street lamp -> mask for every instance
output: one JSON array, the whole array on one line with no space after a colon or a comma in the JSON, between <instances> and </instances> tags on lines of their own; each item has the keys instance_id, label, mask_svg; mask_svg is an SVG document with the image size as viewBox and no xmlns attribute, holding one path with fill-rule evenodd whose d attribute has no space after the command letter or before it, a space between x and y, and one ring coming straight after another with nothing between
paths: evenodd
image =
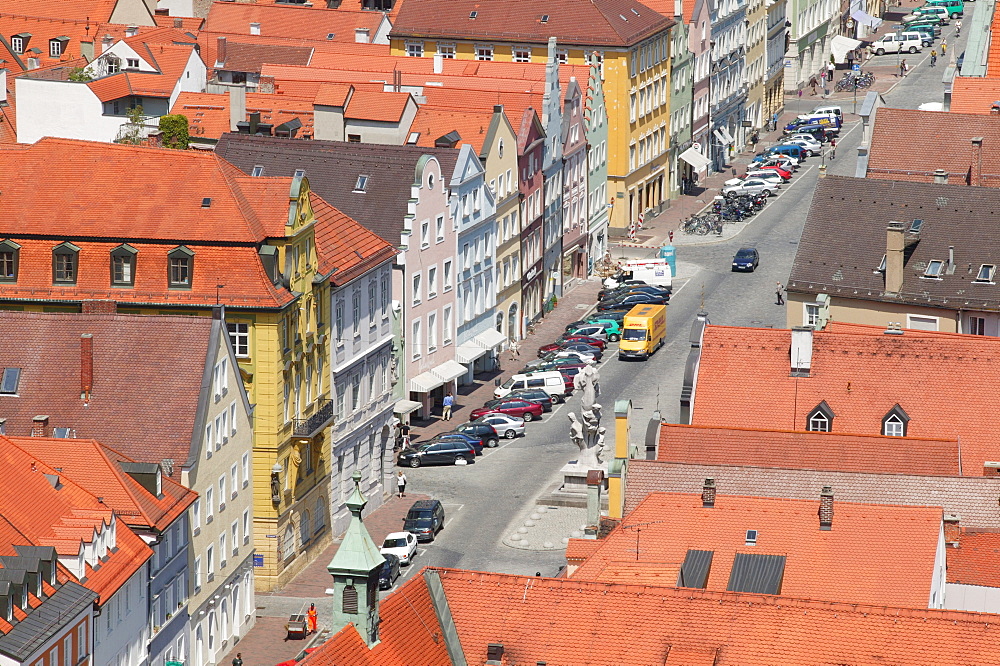
<instances>
[{"instance_id":1,"label":"street lamp","mask_svg":"<svg viewBox=\"0 0 1000 666\"><path fill-rule=\"evenodd\" d=\"M900 54L902 46L902 26L897 26L895 33L895 41L897 45L897 56L896 65L897 71L899 71L900 59ZM902 74L900 72L900 77Z\"/></svg>"}]
</instances>

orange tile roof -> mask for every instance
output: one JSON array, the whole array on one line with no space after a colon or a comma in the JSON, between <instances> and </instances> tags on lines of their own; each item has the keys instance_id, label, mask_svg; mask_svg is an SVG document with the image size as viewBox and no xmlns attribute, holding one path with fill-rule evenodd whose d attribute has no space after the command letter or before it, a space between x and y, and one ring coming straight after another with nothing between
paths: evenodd
<instances>
[{"instance_id":1,"label":"orange tile roof","mask_svg":"<svg viewBox=\"0 0 1000 666\"><path fill-rule=\"evenodd\" d=\"M315 219L315 241L318 258L318 272L324 275L332 272L331 281L334 285L342 285L384 262L394 258L397 251L393 246L365 227L331 205L313 192L309 193Z\"/></svg>"},{"instance_id":2,"label":"orange tile roof","mask_svg":"<svg viewBox=\"0 0 1000 666\"><path fill-rule=\"evenodd\" d=\"M340 107L345 106L349 100L353 87L347 84L321 83L318 88L315 96L314 103L318 105Z\"/></svg>"},{"instance_id":3,"label":"orange tile roof","mask_svg":"<svg viewBox=\"0 0 1000 666\"><path fill-rule=\"evenodd\" d=\"M204 18L198 17L183 17L168 15L164 16L160 15L154 15L154 20L157 26L162 27L170 27L197 35L204 23Z\"/></svg>"},{"instance_id":4,"label":"orange tile roof","mask_svg":"<svg viewBox=\"0 0 1000 666\"><path fill-rule=\"evenodd\" d=\"M121 469L118 462L135 462L134 460L92 439L49 438L39 437L9 437L9 441L29 455L51 467L59 467L67 477L95 496L103 496L105 502L127 525L160 531L167 529L197 498L197 494L165 475L161 476L161 494L157 498Z\"/></svg>"},{"instance_id":5,"label":"orange tile roof","mask_svg":"<svg viewBox=\"0 0 1000 666\"><path fill-rule=\"evenodd\" d=\"M374 12L375 10L365 9L364 4L362 0L342 0L337 8L338 10L349 11L363 11ZM387 12L382 12L391 18L395 16L403 4L403 0L395 0L392 4L392 8ZM272 5L281 3L285 0L257 0L257 4ZM316 7L315 3L313 6Z\"/></svg>"},{"instance_id":6,"label":"orange tile roof","mask_svg":"<svg viewBox=\"0 0 1000 666\"><path fill-rule=\"evenodd\" d=\"M413 97L408 93L402 92L375 92L364 90L357 90L351 97L345 110L345 118L378 122L394 123L400 121L407 106Z\"/></svg>"},{"instance_id":7,"label":"orange tile roof","mask_svg":"<svg viewBox=\"0 0 1000 666\"><path fill-rule=\"evenodd\" d=\"M947 583L1000 588L1000 534L984 532L962 532L959 537L959 547L947 549Z\"/></svg>"},{"instance_id":8,"label":"orange tile roof","mask_svg":"<svg viewBox=\"0 0 1000 666\"><path fill-rule=\"evenodd\" d=\"M907 437L895 437L802 431L681 425L665 423L661 425L657 458L661 461L710 465L718 464L880 473L898 473L951 476L958 475L961 452L959 440Z\"/></svg>"},{"instance_id":9,"label":"orange tile roof","mask_svg":"<svg viewBox=\"0 0 1000 666\"><path fill-rule=\"evenodd\" d=\"M989 115L993 103L1000 100L1000 78L996 78L1000 73L991 71L992 76L986 78L974 77L956 77L953 82L952 97L950 108L950 113L978 114Z\"/></svg>"},{"instance_id":10,"label":"orange tile roof","mask_svg":"<svg viewBox=\"0 0 1000 666\"><path fill-rule=\"evenodd\" d=\"M189 121L189 131L192 136L217 139L223 134L230 131L230 106L228 94L181 92L171 109L171 113L185 115ZM246 93L247 118L253 111L261 114L260 122L272 124L275 128L284 123L297 118L302 124L302 128L298 131L297 138L313 137L314 113L311 99L255 93Z\"/></svg>"},{"instance_id":11,"label":"orange tile roof","mask_svg":"<svg viewBox=\"0 0 1000 666\"><path fill-rule=\"evenodd\" d=\"M457 131L463 139L454 147L459 147L464 143L469 143L478 155L481 151L492 119L493 110L471 110L467 112L423 106L420 106L409 131L420 133L416 146L434 147L436 139L452 131Z\"/></svg>"},{"instance_id":12,"label":"orange tile roof","mask_svg":"<svg viewBox=\"0 0 1000 666\"><path fill-rule=\"evenodd\" d=\"M604 580L604 569L616 562L642 562L655 565L648 579L643 579L641 570L630 574L629 580L651 585L664 583L663 573L655 566L681 566L689 549L715 552L705 588L720 591L727 590L734 558L738 553L780 555L787 557L779 594L786 596L821 600L922 607L929 605L942 518L942 508L848 503L834 500L833 526L830 531L821 531L818 518L819 492L815 500L784 499L717 495L714 508L703 508L701 494L651 493L572 575L575 579ZM746 530L757 530L757 545L745 545ZM676 577L669 585L677 585Z\"/></svg>"},{"instance_id":13,"label":"orange tile roof","mask_svg":"<svg viewBox=\"0 0 1000 666\"><path fill-rule=\"evenodd\" d=\"M31 540L31 545L54 546L60 556L73 559L78 555L82 542L91 542L95 531L108 528L113 518L112 508L55 469L46 465L4 438L0 438L0 466L4 471L5 483L0 484L0 503L4 508L4 517L21 533ZM100 595L99 603L104 604L152 555L152 550L133 532L121 524L116 530L116 548L108 553L95 570L88 563L80 582ZM54 486L49 478L58 478L58 484Z\"/></svg>"},{"instance_id":14,"label":"orange tile roof","mask_svg":"<svg viewBox=\"0 0 1000 666\"><path fill-rule=\"evenodd\" d=\"M317 7L305 8L293 5L272 5L223 2L213 2L203 26L205 32L244 35L250 35L250 23L260 23L260 35L320 41L331 41L355 43L355 28L367 28L372 39L384 16L381 12L336 10Z\"/></svg>"},{"instance_id":15,"label":"orange tile roof","mask_svg":"<svg viewBox=\"0 0 1000 666\"><path fill-rule=\"evenodd\" d=\"M144 43L132 43L139 54L160 70L159 73L124 71L91 81L86 84L103 103L131 95L139 95L149 97L170 97L174 92L192 54L195 50L195 46L164 44L150 44Z\"/></svg>"},{"instance_id":16,"label":"orange tile roof","mask_svg":"<svg viewBox=\"0 0 1000 666\"><path fill-rule=\"evenodd\" d=\"M691 422L697 425L804 429L808 414L825 400L834 415L832 432L880 435L883 419L897 403L909 416L908 437L961 439L961 474L981 474L984 462L1000 460L1000 444L996 442L995 396L980 388L991 383L1000 359L1000 338L907 330L900 335L886 335L881 327L834 323L813 334L811 376L790 377L790 332L785 330L708 326L704 334ZM747 367L754 367L755 382L745 382Z\"/></svg>"},{"instance_id":17,"label":"orange tile roof","mask_svg":"<svg viewBox=\"0 0 1000 666\"><path fill-rule=\"evenodd\" d=\"M308 63L312 64L318 54L328 52L352 56L373 56L389 55L389 45L332 41L325 40L325 34L322 39L308 39L300 35L281 36L275 35L255 35L203 30L197 35L201 56L210 68L218 61L218 37L227 37L227 52L230 45L237 44L247 48L259 47L263 56L263 62L268 63L272 54L278 55L275 64L287 61L290 52L281 50L280 47L293 47L297 49L308 49L310 54ZM265 50L270 46L279 47L279 51Z\"/></svg>"},{"instance_id":18,"label":"orange tile roof","mask_svg":"<svg viewBox=\"0 0 1000 666\"><path fill-rule=\"evenodd\" d=\"M108 22L119 0L75 0L71 2L64 0L17 0L16 5L18 13L28 16L81 21L90 19L96 23Z\"/></svg>"}]
</instances>

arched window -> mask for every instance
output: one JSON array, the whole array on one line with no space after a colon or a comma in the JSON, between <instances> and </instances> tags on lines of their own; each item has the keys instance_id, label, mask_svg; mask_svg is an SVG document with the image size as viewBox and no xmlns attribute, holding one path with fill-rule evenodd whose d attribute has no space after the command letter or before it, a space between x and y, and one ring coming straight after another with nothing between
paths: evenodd
<instances>
[{"instance_id":1,"label":"arched window","mask_svg":"<svg viewBox=\"0 0 1000 666\"><path fill-rule=\"evenodd\" d=\"M295 550L295 534L291 524L288 524L284 532L284 537L281 544L280 556L282 560L286 560L294 554Z\"/></svg>"},{"instance_id":2,"label":"arched window","mask_svg":"<svg viewBox=\"0 0 1000 666\"><path fill-rule=\"evenodd\" d=\"M358 594L356 589L352 584L344 587L342 598L342 612L349 614L357 614L358 610Z\"/></svg>"},{"instance_id":3,"label":"arched window","mask_svg":"<svg viewBox=\"0 0 1000 666\"><path fill-rule=\"evenodd\" d=\"M882 433L884 436L905 437L907 433L907 429L909 418L903 409L897 404L883 417L882 424Z\"/></svg>"},{"instance_id":4,"label":"arched window","mask_svg":"<svg viewBox=\"0 0 1000 666\"><path fill-rule=\"evenodd\" d=\"M309 541L311 534L310 527L311 523L309 510L302 511L300 522L300 541L304 544Z\"/></svg>"},{"instance_id":5,"label":"arched window","mask_svg":"<svg viewBox=\"0 0 1000 666\"><path fill-rule=\"evenodd\" d=\"M325 526L325 500L322 496L317 499L315 507L314 533L320 532Z\"/></svg>"},{"instance_id":6,"label":"arched window","mask_svg":"<svg viewBox=\"0 0 1000 666\"><path fill-rule=\"evenodd\" d=\"M823 401L808 414L806 428L809 431L826 432L831 432L834 414L825 401Z\"/></svg>"}]
</instances>

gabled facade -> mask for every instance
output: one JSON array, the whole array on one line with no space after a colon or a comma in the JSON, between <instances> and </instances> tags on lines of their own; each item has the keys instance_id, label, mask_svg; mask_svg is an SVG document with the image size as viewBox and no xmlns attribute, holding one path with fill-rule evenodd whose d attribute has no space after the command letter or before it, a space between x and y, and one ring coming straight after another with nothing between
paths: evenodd
<instances>
[{"instance_id":1,"label":"gabled facade","mask_svg":"<svg viewBox=\"0 0 1000 666\"><path fill-rule=\"evenodd\" d=\"M544 147L542 155L543 195L543 214L542 229L543 251L543 292L544 306L549 309L554 306L555 299L562 295L562 281L563 195L564 142L563 129L562 98L558 72L559 65L556 54L556 42L554 38L549 38L545 93L543 94L541 123L545 131Z\"/></svg>"},{"instance_id":2,"label":"gabled facade","mask_svg":"<svg viewBox=\"0 0 1000 666\"><path fill-rule=\"evenodd\" d=\"M766 2L766 35L765 84L763 118L763 123L772 122L776 128L776 120L784 110L785 52L788 32L787 19L789 0L777 0L768 6Z\"/></svg>"},{"instance_id":3,"label":"gabled facade","mask_svg":"<svg viewBox=\"0 0 1000 666\"><path fill-rule=\"evenodd\" d=\"M588 148L583 93L574 77L567 87L563 102L562 119L563 165L562 184L562 280L564 285L574 280L586 278L588 274L589 227L588 174Z\"/></svg>"},{"instance_id":4,"label":"gabled facade","mask_svg":"<svg viewBox=\"0 0 1000 666\"><path fill-rule=\"evenodd\" d=\"M588 218L588 233L589 241L587 274L591 275L595 262L603 260L608 250L608 227L611 209L614 201L608 194L608 121L604 98L602 68L596 57L592 54L589 61L589 78L583 112L585 121L584 127L588 148L587 164Z\"/></svg>"},{"instance_id":5,"label":"gabled facade","mask_svg":"<svg viewBox=\"0 0 1000 666\"><path fill-rule=\"evenodd\" d=\"M744 119L752 122L748 134L755 130L759 131L770 118L764 113L764 102L768 71L768 20L769 8L766 0L751 0L747 3L746 16L747 24L746 69L745 76L748 84L747 99Z\"/></svg>"},{"instance_id":6,"label":"gabled facade","mask_svg":"<svg viewBox=\"0 0 1000 666\"><path fill-rule=\"evenodd\" d=\"M669 153L670 175L670 198L676 198L682 194L684 183L693 179L693 167L679 156L693 146L693 102L696 56L690 47L692 26L685 20L683 0L675 0L673 16L676 22L672 30L670 97L670 149Z\"/></svg>"},{"instance_id":7,"label":"gabled facade","mask_svg":"<svg viewBox=\"0 0 1000 666\"><path fill-rule=\"evenodd\" d=\"M518 131L518 160L522 226L521 230L522 302L520 333L524 336L528 324L543 315L542 304L544 292L543 250L543 181L542 166L545 137L545 131L535 110L530 107L523 112Z\"/></svg>"},{"instance_id":8,"label":"gabled facade","mask_svg":"<svg viewBox=\"0 0 1000 666\"><path fill-rule=\"evenodd\" d=\"M712 161L714 170L720 171L745 144L746 133L742 125L746 112L748 84L746 69L747 22L747 5L737 0L721 0L710 5L712 47L711 45L710 115L711 143L712 149L708 155Z\"/></svg>"},{"instance_id":9,"label":"gabled facade","mask_svg":"<svg viewBox=\"0 0 1000 666\"><path fill-rule=\"evenodd\" d=\"M705 164L704 159L711 159L711 145L715 140L712 135L710 119L712 72L711 20L710 0L684 0L685 21L690 25L688 47L692 54L693 61L692 106L692 144L703 159L699 162L702 166L693 165L689 177L694 181L698 181L707 176L706 169L710 164Z\"/></svg>"},{"instance_id":10,"label":"gabled facade","mask_svg":"<svg viewBox=\"0 0 1000 666\"><path fill-rule=\"evenodd\" d=\"M787 21L790 22L788 47L785 56L785 66L784 86L786 91L793 92L806 87L814 75L819 82L821 74L829 61L831 50L831 43L839 26L840 4L829 0L787 0Z\"/></svg>"}]
</instances>

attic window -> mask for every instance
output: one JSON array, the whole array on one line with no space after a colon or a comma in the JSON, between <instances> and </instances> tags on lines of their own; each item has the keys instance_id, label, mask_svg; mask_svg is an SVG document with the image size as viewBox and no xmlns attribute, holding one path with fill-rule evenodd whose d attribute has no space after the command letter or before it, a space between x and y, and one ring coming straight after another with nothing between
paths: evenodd
<instances>
[{"instance_id":1,"label":"attic window","mask_svg":"<svg viewBox=\"0 0 1000 666\"><path fill-rule=\"evenodd\" d=\"M878 267L875 271L877 273L884 273L886 269L886 255L884 254Z\"/></svg>"},{"instance_id":2,"label":"attic window","mask_svg":"<svg viewBox=\"0 0 1000 666\"><path fill-rule=\"evenodd\" d=\"M264 169L264 167L260 165L255 165L252 170L251 176L258 177L262 176Z\"/></svg>"},{"instance_id":3,"label":"attic window","mask_svg":"<svg viewBox=\"0 0 1000 666\"><path fill-rule=\"evenodd\" d=\"M408 145L416 145L419 139L420 132L411 132L408 137L407 142Z\"/></svg>"},{"instance_id":4,"label":"attic window","mask_svg":"<svg viewBox=\"0 0 1000 666\"><path fill-rule=\"evenodd\" d=\"M546 23L549 21L550 15L546 14L542 16L540 20L541 23Z\"/></svg>"},{"instance_id":5,"label":"attic window","mask_svg":"<svg viewBox=\"0 0 1000 666\"><path fill-rule=\"evenodd\" d=\"M19 251L20 246L12 241L5 240L0 243L0 282L16 282L17 278Z\"/></svg>"},{"instance_id":6,"label":"attic window","mask_svg":"<svg viewBox=\"0 0 1000 666\"><path fill-rule=\"evenodd\" d=\"M132 69L136 70L139 69L139 59L135 58L126 58L126 69Z\"/></svg>"},{"instance_id":7,"label":"attic window","mask_svg":"<svg viewBox=\"0 0 1000 666\"><path fill-rule=\"evenodd\" d=\"M69 242L64 242L57 246L53 250L53 282L56 284L75 284L77 277L78 256L80 248Z\"/></svg>"},{"instance_id":8,"label":"attic window","mask_svg":"<svg viewBox=\"0 0 1000 666\"><path fill-rule=\"evenodd\" d=\"M326 37L327 40L333 40L335 37L335 33L328 33Z\"/></svg>"},{"instance_id":9,"label":"attic window","mask_svg":"<svg viewBox=\"0 0 1000 666\"><path fill-rule=\"evenodd\" d=\"M303 169L296 169L294 172L293 177L296 178L301 178L305 176L305 170Z\"/></svg>"},{"instance_id":10,"label":"attic window","mask_svg":"<svg viewBox=\"0 0 1000 666\"><path fill-rule=\"evenodd\" d=\"M834 414L825 401L823 401L810 412L807 418L807 430L817 432L831 432Z\"/></svg>"},{"instance_id":11,"label":"attic window","mask_svg":"<svg viewBox=\"0 0 1000 666\"><path fill-rule=\"evenodd\" d=\"M180 246L168 252L168 284L171 289L191 289L194 252L184 246Z\"/></svg>"},{"instance_id":12,"label":"attic window","mask_svg":"<svg viewBox=\"0 0 1000 666\"><path fill-rule=\"evenodd\" d=\"M359 175L353 192L366 192L367 185L369 177L368 175Z\"/></svg>"},{"instance_id":13,"label":"attic window","mask_svg":"<svg viewBox=\"0 0 1000 666\"><path fill-rule=\"evenodd\" d=\"M977 275L975 282L982 283L988 283L992 284L996 266L991 264L982 264Z\"/></svg>"},{"instance_id":14,"label":"attic window","mask_svg":"<svg viewBox=\"0 0 1000 666\"><path fill-rule=\"evenodd\" d=\"M756 545L757 542L758 532L757 530L751 530L746 531L745 545L750 546Z\"/></svg>"},{"instance_id":15,"label":"attic window","mask_svg":"<svg viewBox=\"0 0 1000 666\"><path fill-rule=\"evenodd\" d=\"M212 200L211 197L204 197L202 200L201 207L204 208L209 208L211 205Z\"/></svg>"},{"instance_id":16,"label":"attic window","mask_svg":"<svg viewBox=\"0 0 1000 666\"><path fill-rule=\"evenodd\" d=\"M15 395L17 392L18 385L21 368L4 368L2 376L0 380L0 394L7 395Z\"/></svg>"},{"instance_id":17,"label":"attic window","mask_svg":"<svg viewBox=\"0 0 1000 666\"><path fill-rule=\"evenodd\" d=\"M128 244L123 244L111 252L111 286L122 287L134 286L134 278L137 250Z\"/></svg>"},{"instance_id":18,"label":"attic window","mask_svg":"<svg viewBox=\"0 0 1000 666\"><path fill-rule=\"evenodd\" d=\"M892 437L905 437L907 433L907 429L909 418L905 411L897 404L882 418L882 435Z\"/></svg>"},{"instance_id":19,"label":"attic window","mask_svg":"<svg viewBox=\"0 0 1000 666\"><path fill-rule=\"evenodd\" d=\"M469 17L471 19L476 19L478 15L478 12L476 11L471 11Z\"/></svg>"},{"instance_id":20,"label":"attic window","mask_svg":"<svg viewBox=\"0 0 1000 666\"><path fill-rule=\"evenodd\" d=\"M911 223L909 230L909 233L915 234L920 232L925 221L921 219L914 219Z\"/></svg>"},{"instance_id":21,"label":"attic window","mask_svg":"<svg viewBox=\"0 0 1000 666\"><path fill-rule=\"evenodd\" d=\"M922 277L934 279L940 279L944 268L944 262L940 260L930 260L928 263L924 273Z\"/></svg>"},{"instance_id":22,"label":"attic window","mask_svg":"<svg viewBox=\"0 0 1000 666\"><path fill-rule=\"evenodd\" d=\"M640 16L640 15L636 9L632 8L631 10L634 15L636 16Z\"/></svg>"},{"instance_id":23,"label":"attic window","mask_svg":"<svg viewBox=\"0 0 1000 666\"><path fill-rule=\"evenodd\" d=\"M50 57L58 58L65 52L65 48L69 40L69 37L57 37L49 40L49 52Z\"/></svg>"}]
</instances>

